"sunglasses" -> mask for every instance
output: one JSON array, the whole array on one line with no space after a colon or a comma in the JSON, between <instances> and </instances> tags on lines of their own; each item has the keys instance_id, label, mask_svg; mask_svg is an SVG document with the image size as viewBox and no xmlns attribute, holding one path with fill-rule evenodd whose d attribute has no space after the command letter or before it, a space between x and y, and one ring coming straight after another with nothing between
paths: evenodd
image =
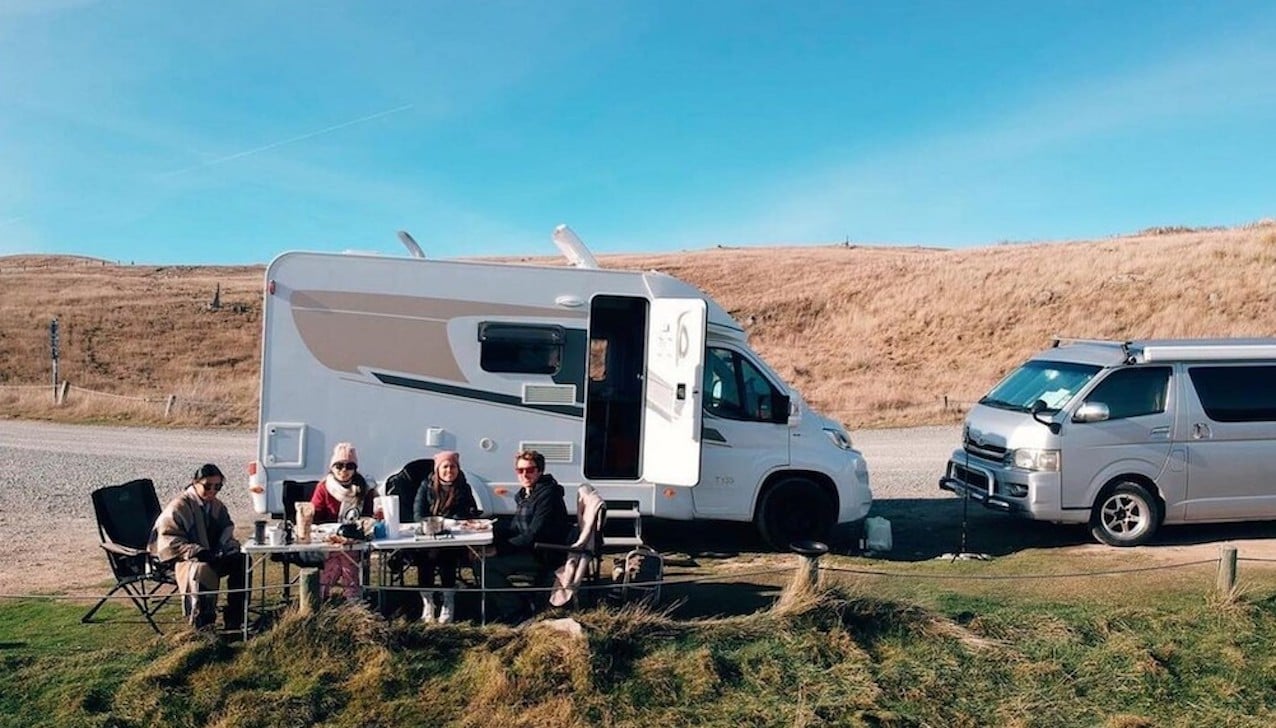
<instances>
[{"instance_id":1,"label":"sunglasses","mask_svg":"<svg viewBox=\"0 0 1276 728\"><path fill-rule=\"evenodd\" d=\"M342 470L357 470L357 463L353 462L337 462L332 465L333 469Z\"/></svg>"},{"instance_id":2,"label":"sunglasses","mask_svg":"<svg viewBox=\"0 0 1276 728\"><path fill-rule=\"evenodd\" d=\"M534 466L528 467L515 467L516 472L520 474L531 473L537 472L538 468Z\"/></svg>"},{"instance_id":3,"label":"sunglasses","mask_svg":"<svg viewBox=\"0 0 1276 728\"><path fill-rule=\"evenodd\" d=\"M205 488L209 488L215 491L220 491L224 485L224 481L212 482L203 481L202 483Z\"/></svg>"}]
</instances>

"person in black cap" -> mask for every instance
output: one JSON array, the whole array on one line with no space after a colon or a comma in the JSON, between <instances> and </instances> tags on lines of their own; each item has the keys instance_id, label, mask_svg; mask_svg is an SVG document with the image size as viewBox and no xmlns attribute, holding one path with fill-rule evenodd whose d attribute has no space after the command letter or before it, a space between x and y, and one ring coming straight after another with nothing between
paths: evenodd
<instances>
[{"instance_id":1,"label":"person in black cap","mask_svg":"<svg viewBox=\"0 0 1276 728\"><path fill-rule=\"evenodd\" d=\"M225 505L217 497L226 480L217 466L210 463L197 468L189 486L166 506L156 521L152 535L152 550L161 561L173 563L179 590L189 607L188 616L196 630L214 627L220 579L226 578L229 592L223 622L226 630L242 629L245 600L245 566L239 543L234 537L234 524Z\"/></svg>"}]
</instances>

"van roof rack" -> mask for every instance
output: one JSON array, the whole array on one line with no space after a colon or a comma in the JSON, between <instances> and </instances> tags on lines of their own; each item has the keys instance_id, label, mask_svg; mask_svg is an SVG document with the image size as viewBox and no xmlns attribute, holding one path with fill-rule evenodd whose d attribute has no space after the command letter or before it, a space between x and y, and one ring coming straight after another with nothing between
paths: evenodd
<instances>
[{"instance_id":1,"label":"van roof rack","mask_svg":"<svg viewBox=\"0 0 1276 728\"><path fill-rule=\"evenodd\" d=\"M1066 337L1053 337L1051 348L1057 348L1064 345L1085 345L1119 347L1126 364L1174 361L1211 361L1276 359L1276 338L1155 339L1123 341Z\"/></svg>"},{"instance_id":2,"label":"van roof rack","mask_svg":"<svg viewBox=\"0 0 1276 728\"><path fill-rule=\"evenodd\" d=\"M1205 339L1201 340L1173 340L1140 342L1137 347L1137 360L1143 362L1247 360L1266 359L1276 359L1276 339Z\"/></svg>"},{"instance_id":3,"label":"van roof rack","mask_svg":"<svg viewBox=\"0 0 1276 728\"><path fill-rule=\"evenodd\" d=\"M1134 363L1134 355L1131 350L1134 342L1111 340L1056 336L1052 342L1052 348L1057 348L1062 345L1092 345L1120 347L1121 351L1126 363Z\"/></svg>"}]
</instances>

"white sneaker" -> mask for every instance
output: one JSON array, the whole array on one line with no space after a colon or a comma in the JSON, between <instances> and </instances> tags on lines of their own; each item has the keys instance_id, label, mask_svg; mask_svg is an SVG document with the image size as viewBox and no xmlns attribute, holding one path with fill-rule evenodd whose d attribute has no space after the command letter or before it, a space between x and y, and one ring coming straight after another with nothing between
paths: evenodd
<instances>
[{"instance_id":1,"label":"white sneaker","mask_svg":"<svg viewBox=\"0 0 1276 728\"><path fill-rule=\"evenodd\" d=\"M452 622L454 610L454 591L447 590L442 592L442 605L438 614L438 624L448 624Z\"/></svg>"},{"instance_id":2,"label":"white sneaker","mask_svg":"<svg viewBox=\"0 0 1276 728\"><path fill-rule=\"evenodd\" d=\"M421 621L425 623L432 623L435 621L434 610L434 591L427 591L422 593L423 607Z\"/></svg>"}]
</instances>

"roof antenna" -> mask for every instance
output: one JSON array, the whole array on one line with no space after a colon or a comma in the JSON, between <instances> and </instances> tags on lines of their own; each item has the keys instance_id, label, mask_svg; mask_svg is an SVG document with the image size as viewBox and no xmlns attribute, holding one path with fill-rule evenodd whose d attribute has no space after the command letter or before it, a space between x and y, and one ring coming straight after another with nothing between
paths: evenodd
<instances>
[{"instance_id":1,"label":"roof antenna","mask_svg":"<svg viewBox=\"0 0 1276 728\"><path fill-rule=\"evenodd\" d=\"M426 257L422 249L409 233L404 230L398 230L397 235L402 244L406 247L411 256L417 258L424 258Z\"/></svg>"},{"instance_id":2,"label":"roof antenna","mask_svg":"<svg viewBox=\"0 0 1276 728\"><path fill-rule=\"evenodd\" d=\"M596 269L600 267L596 259L580 238L565 224L561 224L554 229L552 236L553 241L571 265L578 268Z\"/></svg>"}]
</instances>

